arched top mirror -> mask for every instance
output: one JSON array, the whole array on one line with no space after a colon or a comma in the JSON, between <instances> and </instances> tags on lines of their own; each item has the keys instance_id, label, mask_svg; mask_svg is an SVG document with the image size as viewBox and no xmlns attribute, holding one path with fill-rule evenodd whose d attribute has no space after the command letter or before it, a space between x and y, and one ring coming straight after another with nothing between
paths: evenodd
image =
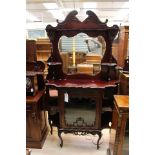
<instances>
[{"instance_id":1,"label":"arched top mirror","mask_svg":"<svg viewBox=\"0 0 155 155\"><path fill-rule=\"evenodd\" d=\"M76 74L80 73L84 74L95 75L101 71L101 61L105 52L106 47L106 43L103 37L101 36L95 37L89 37L87 34L83 33L79 33L73 37L69 37L63 36L59 39L59 50L60 54L63 64L63 72L66 74Z\"/></svg>"},{"instance_id":2,"label":"arched top mirror","mask_svg":"<svg viewBox=\"0 0 155 155\"><path fill-rule=\"evenodd\" d=\"M74 10L68 14L64 21L60 23L57 19L58 26L54 27L48 24L46 28L47 34L53 47L53 50L49 64L49 71L51 67L53 71L51 71L47 74L49 79L53 78L53 76L58 76L55 78L59 78L78 77L82 77L91 78L92 75L96 79L101 73L101 67L102 63L112 63L116 61L112 55L112 43L114 39L117 34L119 29L117 25L113 25L112 27L107 26L108 20L101 22L94 12L88 11L85 13L89 16L82 22L75 16L79 13Z\"/></svg>"}]
</instances>

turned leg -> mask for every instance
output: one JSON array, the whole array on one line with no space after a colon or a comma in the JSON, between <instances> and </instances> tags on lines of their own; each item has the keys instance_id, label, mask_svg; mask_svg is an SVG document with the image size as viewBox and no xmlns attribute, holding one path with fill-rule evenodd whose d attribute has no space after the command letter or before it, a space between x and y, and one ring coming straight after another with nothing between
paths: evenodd
<instances>
[{"instance_id":1,"label":"turned leg","mask_svg":"<svg viewBox=\"0 0 155 155\"><path fill-rule=\"evenodd\" d=\"M53 126L51 122L51 120L49 120L49 123L51 130L50 132L52 136L53 133Z\"/></svg>"},{"instance_id":2,"label":"turned leg","mask_svg":"<svg viewBox=\"0 0 155 155\"><path fill-rule=\"evenodd\" d=\"M98 134L97 147L98 150L99 148L99 142L102 136L102 133L100 131Z\"/></svg>"},{"instance_id":3,"label":"turned leg","mask_svg":"<svg viewBox=\"0 0 155 155\"><path fill-rule=\"evenodd\" d=\"M60 139L61 143L60 142L60 147L64 146L63 145L63 141L61 135L62 131L59 130L59 127L58 130L58 135Z\"/></svg>"}]
</instances>

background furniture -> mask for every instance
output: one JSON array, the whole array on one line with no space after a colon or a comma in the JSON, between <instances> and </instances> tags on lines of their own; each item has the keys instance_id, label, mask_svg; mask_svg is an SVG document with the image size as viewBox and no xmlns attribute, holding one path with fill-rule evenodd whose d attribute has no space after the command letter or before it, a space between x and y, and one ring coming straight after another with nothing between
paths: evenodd
<instances>
[{"instance_id":1,"label":"background furniture","mask_svg":"<svg viewBox=\"0 0 155 155\"><path fill-rule=\"evenodd\" d=\"M26 99L26 147L31 148L42 148L44 142L46 138L48 131L48 130L46 122L46 114L43 107L44 107L44 90L41 90L40 92L39 90L35 96L27 96Z\"/></svg>"},{"instance_id":2,"label":"background furniture","mask_svg":"<svg viewBox=\"0 0 155 155\"><path fill-rule=\"evenodd\" d=\"M125 71L120 71L119 76L119 82L120 80L119 87L119 94L122 95L129 95L129 73L123 72Z\"/></svg>"},{"instance_id":3,"label":"background furniture","mask_svg":"<svg viewBox=\"0 0 155 155\"><path fill-rule=\"evenodd\" d=\"M26 61L34 62L37 61L36 52L36 47L37 49L36 45L36 41L34 40L26 40Z\"/></svg>"},{"instance_id":4,"label":"background furniture","mask_svg":"<svg viewBox=\"0 0 155 155\"><path fill-rule=\"evenodd\" d=\"M115 107L113 111L112 126L111 128L110 139L109 145L110 149L108 150L108 154L119 155L123 155L122 150L123 152L123 145L125 134L126 124L127 120L129 117L129 96L125 95L114 95Z\"/></svg>"},{"instance_id":5,"label":"background furniture","mask_svg":"<svg viewBox=\"0 0 155 155\"><path fill-rule=\"evenodd\" d=\"M40 38L42 39L37 39L36 44L36 53L37 61L42 61L45 65L44 75L46 78L47 72L47 61L51 54L52 48L52 47L48 38Z\"/></svg>"},{"instance_id":6,"label":"background furniture","mask_svg":"<svg viewBox=\"0 0 155 155\"><path fill-rule=\"evenodd\" d=\"M77 73L82 73L86 74L93 75L93 70L94 72L93 68L93 64L77 64Z\"/></svg>"},{"instance_id":7,"label":"background furniture","mask_svg":"<svg viewBox=\"0 0 155 155\"><path fill-rule=\"evenodd\" d=\"M129 38L129 26L121 26L120 29L118 41L118 56L117 58L118 66L123 67L124 67L124 61L127 57L128 56L129 56L128 50Z\"/></svg>"},{"instance_id":8,"label":"background furniture","mask_svg":"<svg viewBox=\"0 0 155 155\"><path fill-rule=\"evenodd\" d=\"M77 66L72 66L73 62L73 56L72 52L64 52L60 51L60 55L63 63L63 72L67 74L68 73L72 73L70 70L70 68L74 67L74 68ZM77 52L75 53L76 59L76 64L78 64L82 63L86 61L86 54L81 52Z\"/></svg>"},{"instance_id":9,"label":"background furniture","mask_svg":"<svg viewBox=\"0 0 155 155\"><path fill-rule=\"evenodd\" d=\"M26 147L31 148L42 148L42 146L44 142L48 132L46 121L46 114L44 106L44 96L45 92L44 75L44 71L45 67L44 63L40 61L36 61L36 42L31 40L26 42L31 43L32 47L26 46L27 58L28 61L26 61L26 76L27 80L26 87L30 89L26 89ZM34 47L33 50L31 50L33 46ZM32 91L31 89L33 89L33 93ZM33 56L32 54L33 52Z\"/></svg>"},{"instance_id":10,"label":"background furniture","mask_svg":"<svg viewBox=\"0 0 155 155\"><path fill-rule=\"evenodd\" d=\"M129 73L129 56L127 56L125 60L124 67L123 66L123 71L128 71Z\"/></svg>"}]
</instances>

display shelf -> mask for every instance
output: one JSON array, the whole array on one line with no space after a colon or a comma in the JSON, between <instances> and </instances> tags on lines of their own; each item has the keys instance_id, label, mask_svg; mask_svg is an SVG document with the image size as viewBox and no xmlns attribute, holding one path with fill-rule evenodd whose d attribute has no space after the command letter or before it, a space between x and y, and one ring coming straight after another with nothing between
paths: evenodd
<instances>
[{"instance_id":1,"label":"display shelf","mask_svg":"<svg viewBox=\"0 0 155 155\"><path fill-rule=\"evenodd\" d=\"M37 57L37 61L41 61L45 63L45 69L44 73L46 78L46 76L48 71L46 70L48 70L47 67L48 67L47 65L47 61L50 56L51 56L52 48L51 44L49 40L50 39L44 38L40 38L42 39L37 39L36 44L37 49L36 52Z\"/></svg>"}]
</instances>

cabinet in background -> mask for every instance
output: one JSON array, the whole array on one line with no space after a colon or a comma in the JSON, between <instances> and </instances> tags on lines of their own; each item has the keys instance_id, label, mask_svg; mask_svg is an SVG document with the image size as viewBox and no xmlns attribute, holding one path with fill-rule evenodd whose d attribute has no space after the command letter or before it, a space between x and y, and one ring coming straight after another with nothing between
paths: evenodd
<instances>
[{"instance_id":1,"label":"cabinet in background","mask_svg":"<svg viewBox=\"0 0 155 155\"><path fill-rule=\"evenodd\" d=\"M37 49L36 45L36 41L34 40L26 40L26 61L32 62L36 61L37 57L36 56L36 47Z\"/></svg>"},{"instance_id":2,"label":"cabinet in background","mask_svg":"<svg viewBox=\"0 0 155 155\"><path fill-rule=\"evenodd\" d=\"M114 95L114 102L115 106L114 107L112 121L112 125L110 133L110 139L109 144L108 155L128 155L129 153L129 135L127 135L125 131L126 129L126 124L129 119L129 96L127 95Z\"/></svg>"},{"instance_id":3,"label":"cabinet in background","mask_svg":"<svg viewBox=\"0 0 155 155\"><path fill-rule=\"evenodd\" d=\"M37 39L36 44L36 53L37 61L41 61L45 63L45 68L44 73L46 77L47 74L47 61L48 59L51 55L51 51L52 47L50 42L49 39L43 38L41 39Z\"/></svg>"},{"instance_id":4,"label":"cabinet in background","mask_svg":"<svg viewBox=\"0 0 155 155\"><path fill-rule=\"evenodd\" d=\"M120 71L119 76L119 82L120 80L119 89L119 94L124 95L129 95L129 74L127 73L122 72L124 71Z\"/></svg>"},{"instance_id":5,"label":"cabinet in background","mask_svg":"<svg viewBox=\"0 0 155 155\"><path fill-rule=\"evenodd\" d=\"M45 90L41 90L40 92L39 90L35 96L27 96L26 99L26 147L29 148L42 148L44 142L46 138L48 131L46 120L46 113L43 109L44 91Z\"/></svg>"},{"instance_id":6,"label":"cabinet in background","mask_svg":"<svg viewBox=\"0 0 155 155\"><path fill-rule=\"evenodd\" d=\"M128 50L129 38L129 26L124 26L120 27L119 39L118 44L118 56L117 58L118 66L123 67L124 67L124 60L125 60L127 56L129 56Z\"/></svg>"}]
</instances>

